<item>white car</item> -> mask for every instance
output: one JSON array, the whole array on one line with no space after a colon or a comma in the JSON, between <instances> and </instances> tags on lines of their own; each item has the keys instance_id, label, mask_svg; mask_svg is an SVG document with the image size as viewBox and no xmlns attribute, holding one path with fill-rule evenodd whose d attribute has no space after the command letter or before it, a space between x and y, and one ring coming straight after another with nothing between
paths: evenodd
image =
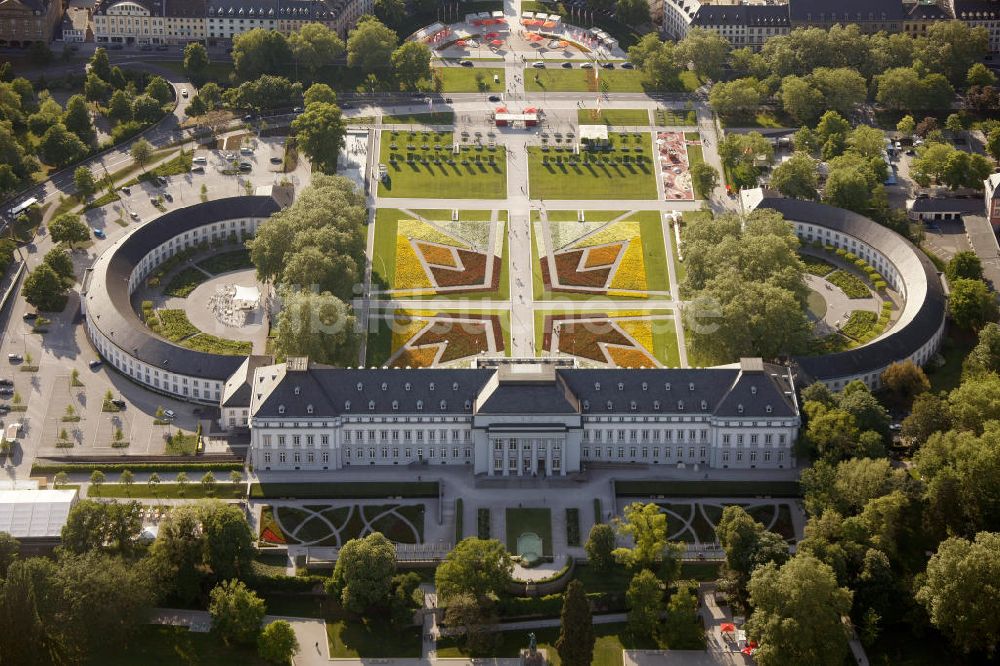
<instances>
[{"instance_id":1,"label":"white car","mask_svg":"<svg viewBox=\"0 0 1000 666\"><path fill-rule=\"evenodd\" d=\"M174 418L176 414L175 414L174 410L170 409L166 409L163 413L165 417L170 419Z\"/></svg>"},{"instance_id":2,"label":"white car","mask_svg":"<svg viewBox=\"0 0 1000 666\"><path fill-rule=\"evenodd\" d=\"M540 61L536 61L532 63L532 67L535 68L545 68L545 66L544 62Z\"/></svg>"},{"instance_id":3,"label":"white car","mask_svg":"<svg viewBox=\"0 0 1000 666\"><path fill-rule=\"evenodd\" d=\"M194 164L207 165L207 158L203 156L193 157L192 162Z\"/></svg>"},{"instance_id":4,"label":"white car","mask_svg":"<svg viewBox=\"0 0 1000 666\"><path fill-rule=\"evenodd\" d=\"M183 98L188 98L189 94L187 89L181 89L180 93Z\"/></svg>"}]
</instances>

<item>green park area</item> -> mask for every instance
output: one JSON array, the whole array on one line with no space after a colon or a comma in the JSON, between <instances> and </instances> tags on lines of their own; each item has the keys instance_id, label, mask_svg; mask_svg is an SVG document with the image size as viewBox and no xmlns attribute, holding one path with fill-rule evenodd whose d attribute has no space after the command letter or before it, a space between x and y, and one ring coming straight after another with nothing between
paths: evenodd
<instances>
[{"instance_id":1,"label":"green park area","mask_svg":"<svg viewBox=\"0 0 1000 666\"><path fill-rule=\"evenodd\" d=\"M175 626L141 625L126 645L110 645L104 653L96 654L88 663L94 666L133 666L140 664L151 666L265 666L271 663L259 657L255 646L245 647L225 644L219 637L211 633L192 632L186 627Z\"/></svg>"},{"instance_id":2,"label":"green park area","mask_svg":"<svg viewBox=\"0 0 1000 666\"><path fill-rule=\"evenodd\" d=\"M387 176L379 185L379 197L394 197L480 199L503 199L506 195L506 152L501 148L478 145L463 145L458 155L453 152L454 136L452 132L408 131L383 131L381 137L380 161L387 167Z\"/></svg>"},{"instance_id":3,"label":"green park area","mask_svg":"<svg viewBox=\"0 0 1000 666\"><path fill-rule=\"evenodd\" d=\"M579 109L578 114L578 123L583 124L600 124L624 126L646 126L650 124L649 112L644 109Z\"/></svg>"},{"instance_id":4,"label":"green park area","mask_svg":"<svg viewBox=\"0 0 1000 666\"><path fill-rule=\"evenodd\" d=\"M656 199L658 195L653 159L651 136L641 133L610 133L608 146L592 151L584 149L577 155L569 145L543 145L528 147L530 197L540 199Z\"/></svg>"},{"instance_id":5,"label":"green park area","mask_svg":"<svg viewBox=\"0 0 1000 666\"><path fill-rule=\"evenodd\" d=\"M565 92L624 93L644 91L644 74L638 70L557 69L540 69L526 68L524 76L525 88L526 92Z\"/></svg>"},{"instance_id":6,"label":"green park area","mask_svg":"<svg viewBox=\"0 0 1000 666\"><path fill-rule=\"evenodd\" d=\"M382 116L382 124L412 124L435 125L449 125L454 124L455 114L451 111L433 111L431 112L417 112L393 114L387 114Z\"/></svg>"},{"instance_id":7,"label":"green park area","mask_svg":"<svg viewBox=\"0 0 1000 666\"><path fill-rule=\"evenodd\" d=\"M532 541L541 540L542 548L542 553L533 553L537 556L552 556L552 548L551 510L547 508L507 508L505 513L506 537L506 546L509 552L515 555L520 554L522 546L528 536L533 535Z\"/></svg>"},{"instance_id":8,"label":"green park area","mask_svg":"<svg viewBox=\"0 0 1000 666\"><path fill-rule=\"evenodd\" d=\"M437 67L433 69L434 82L432 89L437 90L437 80L441 82L440 92L445 93L476 92L503 92L506 88L505 70L500 67L472 67L451 66L447 67ZM498 77L499 81L495 82L494 77Z\"/></svg>"}]
</instances>

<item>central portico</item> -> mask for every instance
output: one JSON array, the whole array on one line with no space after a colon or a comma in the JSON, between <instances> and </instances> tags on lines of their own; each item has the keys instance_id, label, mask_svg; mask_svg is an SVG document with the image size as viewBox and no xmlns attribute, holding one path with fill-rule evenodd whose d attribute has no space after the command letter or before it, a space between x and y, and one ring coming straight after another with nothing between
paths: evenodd
<instances>
[{"instance_id":1,"label":"central portico","mask_svg":"<svg viewBox=\"0 0 1000 666\"><path fill-rule=\"evenodd\" d=\"M507 364L500 367L483 388L477 399L472 423L476 447L475 473L493 476L525 476L532 477L559 476L580 470L579 445L582 435L582 423L580 403L552 364Z\"/></svg>"}]
</instances>

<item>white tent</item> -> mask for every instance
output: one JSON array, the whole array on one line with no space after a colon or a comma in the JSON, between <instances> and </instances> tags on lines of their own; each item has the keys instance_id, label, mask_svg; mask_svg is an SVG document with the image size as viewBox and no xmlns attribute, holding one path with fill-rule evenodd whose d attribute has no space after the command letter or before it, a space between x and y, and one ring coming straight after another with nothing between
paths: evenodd
<instances>
[{"instance_id":1,"label":"white tent","mask_svg":"<svg viewBox=\"0 0 1000 666\"><path fill-rule=\"evenodd\" d=\"M77 500L77 493L76 489L62 490L4 490L0 491L0 531L6 532L19 539L30 538L52 538L59 537L68 517L68 513Z\"/></svg>"},{"instance_id":2,"label":"white tent","mask_svg":"<svg viewBox=\"0 0 1000 666\"><path fill-rule=\"evenodd\" d=\"M255 309L259 306L260 298L260 293L257 287L251 287L237 286L233 299L233 307L239 309Z\"/></svg>"}]
</instances>

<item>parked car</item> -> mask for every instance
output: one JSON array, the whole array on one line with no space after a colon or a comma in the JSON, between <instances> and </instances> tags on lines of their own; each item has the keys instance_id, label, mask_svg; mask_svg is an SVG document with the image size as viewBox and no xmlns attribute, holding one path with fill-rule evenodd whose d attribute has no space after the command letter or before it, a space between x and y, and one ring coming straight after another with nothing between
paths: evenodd
<instances>
[{"instance_id":1,"label":"parked car","mask_svg":"<svg viewBox=\"0 0 1000 666\"><path fill-rule=\"evenodd\" d=\"M7 378L0 378L0 386L13 386L13 382L11 379Z\"/></svg>"},{"instance_id":2,"label":"parked car","mask_svg":"<svg viewBox=\"0 0 1000 666\"><path fill-rule=\"evenodd\" d=\"M620 66L624 69L630 69L628 70L634 69L634 65L629 62L625 62Z\"/></svg>"},{"instance_id":3,"label":"parked car","mask_svg":"<svg viewBox=\"0 0 1000 666\"><path fill-rule=\"evenodd\" d=\"M8 404L4 403L5 404L0 404L0 414L5 414L9 413L10 409L10 407Z\"/></svg>"},{"instance_id":4,"label":"parked car","mask_svg":"<svg viewBox=\"0 0 1000 666\"><path fill-rule=\"evenodd\" d=\"M133 211L134 212L130 212L130 216L132 220L137 221L141 220L139 214Z\"/></svg>"},{"instance_id":5,"label":"parked car","mask_svg":"<svg viewBox=\"0 0 1000 666\"><path fill-rule=\"evenodd\" d=\"M13 386L0 386L0 395L10 395L14 393L14 389Z\"/></svg>"},{"instance_id":6,"label":"parked car","mask_svg":"<svg viewBox=\"0 0 1000 666\"><path fill-rule=\"evenodd\" d=\"M192 166L190 171L193 173L204 173L205 169L204 165L198 164L196 164Z\"/></svg>"},{"instance_id":7,"label":"parked car","mask_svg":"<svg viewBox=\"0 0 1000 666\"><path fill-rule=\"evenodd\" d=\"M125 409L127 405L123 399L117 398L110 401L112 405L120 409Z\"/></svg>"},{"instance_id":8,"label":"parked car","mask_svg":"<svg viewBox=\"0 0 1000 666\"><path fill-rule=\"evenodd\" d=\"M188 98L189 94L187 89L185 88L186 89L181 89L180 93L183 98Z\"/></svg>"},{"instance_id":9,"label":"parked car","mask_svg":"<svg viewBox=\"0 0 1000 666\"><path fill-rule=\"evenodd\" d=\"M197 164L206 165L207 163L207 158L203 156L193 157L192 162L193 164Z\"/></svg>"},{"instance_id":10,"label":"parked car","mask_svg":"<svg viewBox=\"0 0 1000 666\"><path fill-rule=\"evenodd\" d=\"M583 69L593 69L594 65L592 64L594 63L586 62L581 65L582 70Z\"/></svg>"},{"instance_id":11,"label":"parked car","mask_svg":"<svg viewBox=\"0 0 1000 666\"><path fill-rule=\"evenodd\" d=\"M23 315L23 320L26 321L31 321L35 320L38 316L37 312L35 312L31 311L27 312Z\"/></svg>"},{"instance_id":12,"label":"parked car","mask_svg":"<svg viewBox=\"0 0 1000 666\"><path fill-rule=\"evenodd\" d=\"M253 149L245 147L240 149L240 154L246 156L252 156L254 153Z\"/></svg>"},{"instance_id":13,"label":"parked car","mask_svg":"<svg viewBox=\"0 0 1000 666\"><path fill-rule=\"evenodd\" d=\"M487 99L491 102L500 102L501 100L500 96L498 95L490 95Z\"/></svg>"},{"instance_id":14,"label":"parked car","mask_svg":"<svg viewBox=\"0 0 1000 666\"><path fill-rule=\"evenodd\" d=\"M252 170L252 164L244 161L239 163L239 171L244 172L248 172Z\"/></svg>"},{"instance_id":15,"label":"parked car","mask_svg":"<svg viewBox=\"0 0 1000 666\"><path fill-rule=\"evenodd\" d=\"M8 361L11 363L18 363L24 360L22 354L12 353L8 353Z\"/></svg>"},{"instance_id":16,"label":"parked car","mask_svg":"<svg viewBox=\"0 0 1000 666\"><path fill-rule=\"evenodd\" d=\"M176 414L175 414L174 410L170 409L165 409L167 410L164 410L163 414L166 418L170 419L174 418Z\"/></svg>"},{"instance_id":17,"label":"parked car","mask_svg":"<svg viewBox=\"0 0 1000 666\"><path fill-rule=\"evenodd\" d=\"M300 107L298 106L293 108L293 113L301 113L304 111L303 107Z\"/></svg>"},{"instance_id":18,"label":"parked car","mask_svg":"<svg viewBox=\"0 0 1000 666\"><path fill-rule=\"evenodd\" d=\"M169 192L165 192L163 196L169 202L173 202L173 198L171 194Z\"/></svg>"},{"instance_id":19,"label":"parked car","mask_svg":"<svg viewBox=\"0 0 1000 666\"><path fill-rule=\"evenodd\" d=\"M601 65L603 69L610 70L615 68L615 67L614 63L610 62L606 62Z\"/></svg>"},{"instance_id":20,"label":"parked car","mask_svg":"<svg viewBox=\"0 0 1000 666\"><path fill-rule=\"evenodd\" d=\"M459 64L464 67L473 67L474 65L472 61L468 60L460 60Z\"/></svg>"},{"instance_id":21,"label":"parked car","mask_svg":"<svg viewBox=\"0 0 1000 666\"><path fill-rule=\"evenodd\" d=\"M248 114L243 117L243 121L246 122L250 122L254 119L252 114Z\"/></svg>"},{"instance_id":22,"label":"parked car","mask_svg":"<svg viewBox=\"0 0 1000 666\"><path fill-rule=\"evenodd\" d=\"M143 44L145 45L140 46L140 50L143 51L152 51L153 49L152 45L147 44Z\"/></svg>"},{"instance_id":23,"label":"parked car","mask_svg":"<svg viewBox=\"0 0 1000 666\"><path fill-rule=\"evenodd\" d=\"M571 69L573 66L572 62L565 62L563 63L562 63L561 67L567 69Z\"/></svg>"},{"instance_id":24,"label":"parked car","mask_svg":"<svg viewBox=\"0 0 1000 666\"><path fill-rule=\"evenodd\" d=\"M106 236L105 232L101 229L94 229L93 232L94 236L99 239L103 239L107 237Z\"/></svg>"},{"instance_id":25,"label":"parked car","mask_svg":"<svg viewBox=\"0 0 1000 666\"><path fill-rule=\"evenodd\" d=\"M544 62L540 61L536 61L532 63L532 67L535 68L545 68L545 66Z\"/></svg>"},{"instance_id":26,"label":"parked car","mask_svg":"<svg viewBox=\"0 0 1000 666\"><path fill-rule=\"evenodd\" d=\"M131 188L128 186L124 186L120 188L120 191L126 194L126 195L130 195L131 193Z\"/></svg>"},{"instance_id":27,"label":"parked car","mask_svg":"<svg viewBox=\"0 0 1000 666\"><path fill-rule=\"evenodd\" d=\"M271 164L276 165L281 165L283 161L281 157L276 156L272 156L269 160Z\"/></svg>"},{"instance_id":28,"label":"parked car","mask_svg":"<svg viewBox=\"0 0 1000 666\"><path fill-rule=\"evenodd\" d=\"M103 361L99 359L88 362L89 368L93 370L101 367L103 363Z\"/></svg>"}]
</instances>

